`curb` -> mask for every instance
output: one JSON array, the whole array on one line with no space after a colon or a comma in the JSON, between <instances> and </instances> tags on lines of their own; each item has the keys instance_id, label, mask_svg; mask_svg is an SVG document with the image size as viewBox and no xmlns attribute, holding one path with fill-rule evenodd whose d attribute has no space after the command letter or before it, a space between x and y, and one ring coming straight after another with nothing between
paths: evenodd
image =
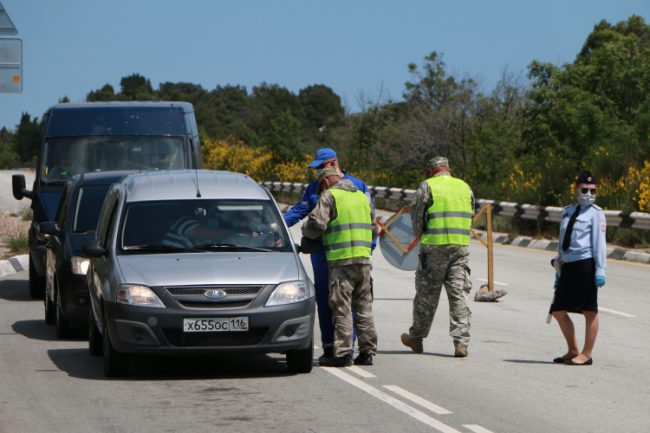
<instances>
[{"instance_id":1,"label":"curb","mask_svg":"<svg viewBox=\"0 0 650 433\"><path fill-rule=\"evenodd\" d=\"M629 261L645 264L650 264L650 254L626 249L618 247L612 247L608 246L607 251L607 258ZM539 249L549 251L557 251L558 247L558 240L552 240L537 239L523 236L518 236L509 243L510 245L519 247ZM493 242L500 244L508 244L508 240L508 236L500 233L493 233ZM486 232L478 230L473 230L480 236L483 241L487 241L487 236Z\"/></svg>"},{"instance_id":2,"label":"curb","mask_svg":"<svg viewBox=\"0 0 650 433\"><path fill-rule=\"evenodd\" d=\"M23 255L15 256L5 260L0 260L0 277L2 277L13 274L19 272L27 270L29 266L29 257L28 253Z\"/></svg>"}]
</instances>

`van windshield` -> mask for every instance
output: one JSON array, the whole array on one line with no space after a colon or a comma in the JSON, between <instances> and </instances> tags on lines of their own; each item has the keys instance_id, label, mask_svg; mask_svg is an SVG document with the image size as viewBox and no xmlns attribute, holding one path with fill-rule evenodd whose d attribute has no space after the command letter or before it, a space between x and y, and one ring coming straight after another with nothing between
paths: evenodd
<instances>
[{"instance_id":1,"label":"van windshield","mask_svg":"<svg viewBox=\"0 0 650 433\"><path fill-rule=\"evenodd\" d=\"M182 137L154 136L88 136L80 137L52 138L45 142L40 171L41 181L45 183L62 183L77 173L116 170L162 170L183 169L186 164L185 145Z\"/></svg>"}]
</instances>

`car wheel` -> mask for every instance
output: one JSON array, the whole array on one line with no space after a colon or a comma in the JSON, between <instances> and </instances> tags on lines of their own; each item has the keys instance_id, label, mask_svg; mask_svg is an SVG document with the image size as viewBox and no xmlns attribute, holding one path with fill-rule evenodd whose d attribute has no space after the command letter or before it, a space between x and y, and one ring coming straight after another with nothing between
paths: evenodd
<instances>
[{"instance_id":1,"label":"car wheel","mask_svg":"<svg viewBox=\"0 0 650 433\"><path fill-rule=\"evenodd\" d=\"M286 359L288 371L294 373L307 373L311 372L313 365L313 343L307 348L299 350L289 351L286 354Z\"/></svg>"},{"instance_id":2,"label":"car wheel","mask_svg":"<svg viewBox=\"0 0 650 433\"><path fill-rule=\"evenodd\" d=\"M62 309L62 303L58 287L55 286L54 294L55 300L55 318L56 334L57 338L62 339L68 338L70 335L70 330L69 321L64 317Z\"/></svg>"},{"instance_id":3,"label":"car wheel","mask_svg":"<svg viewBox=\"0 0 650 433\"><path fill-rule=\"evenodd\" d=\"M50 299L46 292L44 298L44 310L45 322L50 325L53 325L55 322L55 309L54 304Z\"/></svg>"},{"instance_id":4,"label":"car wheel","mask_svg":"<svg viewBox=\"0 0 650 433\"><path fill-rule=\"evenodd\" d=\"M129 355L115 351L112 345L110 336L106 322L104 326L103 341L104 369L104 373L106 377L117 377L126 376L128 372L129 362Z\"/></svg>"},{"instance_id":5,"label":"car wheel","mask_svg":"<svg viewBox=\"0 0 650 433\"><path fill-rule=\"evenodd\" d=\"M43 298L45 290L45 277L39 276L35 268L30 254L29 261L29 285L30 295L32 299L39 299Z\"/></svg>"},{"instance_id":6,"label":"car wheel","mask_svg":"<svg viewBox=\"0 0 650 433\"><path fill-rule=\"evenodd\" d=\"M88 335L89 351L92 356L98 356L102 355L103 351L103 337L98 328L96 324L92 310L92 308L89 309L88 326Z\"/></svg>"}]
</instances>

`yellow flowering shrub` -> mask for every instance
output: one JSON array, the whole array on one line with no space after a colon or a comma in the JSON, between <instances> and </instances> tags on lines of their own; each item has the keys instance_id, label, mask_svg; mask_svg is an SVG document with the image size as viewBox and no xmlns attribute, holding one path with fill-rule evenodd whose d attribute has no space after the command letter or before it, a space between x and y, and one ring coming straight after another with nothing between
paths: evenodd
<instances>
[{"instance_id":1,"label":"yellow flowering shrub","mask_svg":"<svg viewBox=\"0 0 650 433\"><path fill-rule=\"evenodd\" d=\"M633 167L629 167L627 173L623 177L614 180L610 179L603 179L598 186L599 203L603 203L605 208L619 210L634 210L644 212L650 212L650 161L644 161L641 168Z\"/></svg>"},{"instance_id":2,"label":"yellow flowering shrub","mask_svg":"<svg viewBox=\"0 0 650 433\"><path fill-rule=\"evenodd\" d=\"M303 161L286 161L278 163L274 162L276 158L272 151L264 147L255 147L246 145L243 141L230 139L220 140L206 140L202 143L203 149L203 164L205 168L243 173L259 181L280 181L306 183L308 179L307 165L311 161L311 157L306 155Z\"/></svg>"}]
</instances>

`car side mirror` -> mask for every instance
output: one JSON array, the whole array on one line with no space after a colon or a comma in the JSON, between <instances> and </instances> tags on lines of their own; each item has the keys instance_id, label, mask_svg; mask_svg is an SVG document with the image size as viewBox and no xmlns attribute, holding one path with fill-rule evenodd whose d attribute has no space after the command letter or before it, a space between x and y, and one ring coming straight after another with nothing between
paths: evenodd
<instances>
[{"instance_id":1,"label":"car side mirror","mask_svg":"<svg viewBox=\"0 0 650 433\"><path fill-rule=\"evenodd\" d=\"M26 189L26 185L25 176L22 174L13 174L12 177L12 189L13 195L16 200L21 200L23 197L32 198L32 191Z\"/></svg>"},{"instance_id":2,"label":"car side mirror","mask_svg":"<svg viewBox=\"0 0 650 433\"><path fill-rule=\"evenodd\" d=\"M82 250L85 256L91 258L100 257L106 254L106 249L102 246L98 240L93 240L83 245Z\"/></svg>"},{"instance_id":3,"label":"car side mirror","mask_svg":"<svg viewBox=\"0 0 650 433\"><path fill-rule=\"evenodd\" d=\"M61 232L61 231L57 223L52 221L47 221L39 224L39 232L43 234L48 235L58 236Z\"/></svg>"}]
</instances>

